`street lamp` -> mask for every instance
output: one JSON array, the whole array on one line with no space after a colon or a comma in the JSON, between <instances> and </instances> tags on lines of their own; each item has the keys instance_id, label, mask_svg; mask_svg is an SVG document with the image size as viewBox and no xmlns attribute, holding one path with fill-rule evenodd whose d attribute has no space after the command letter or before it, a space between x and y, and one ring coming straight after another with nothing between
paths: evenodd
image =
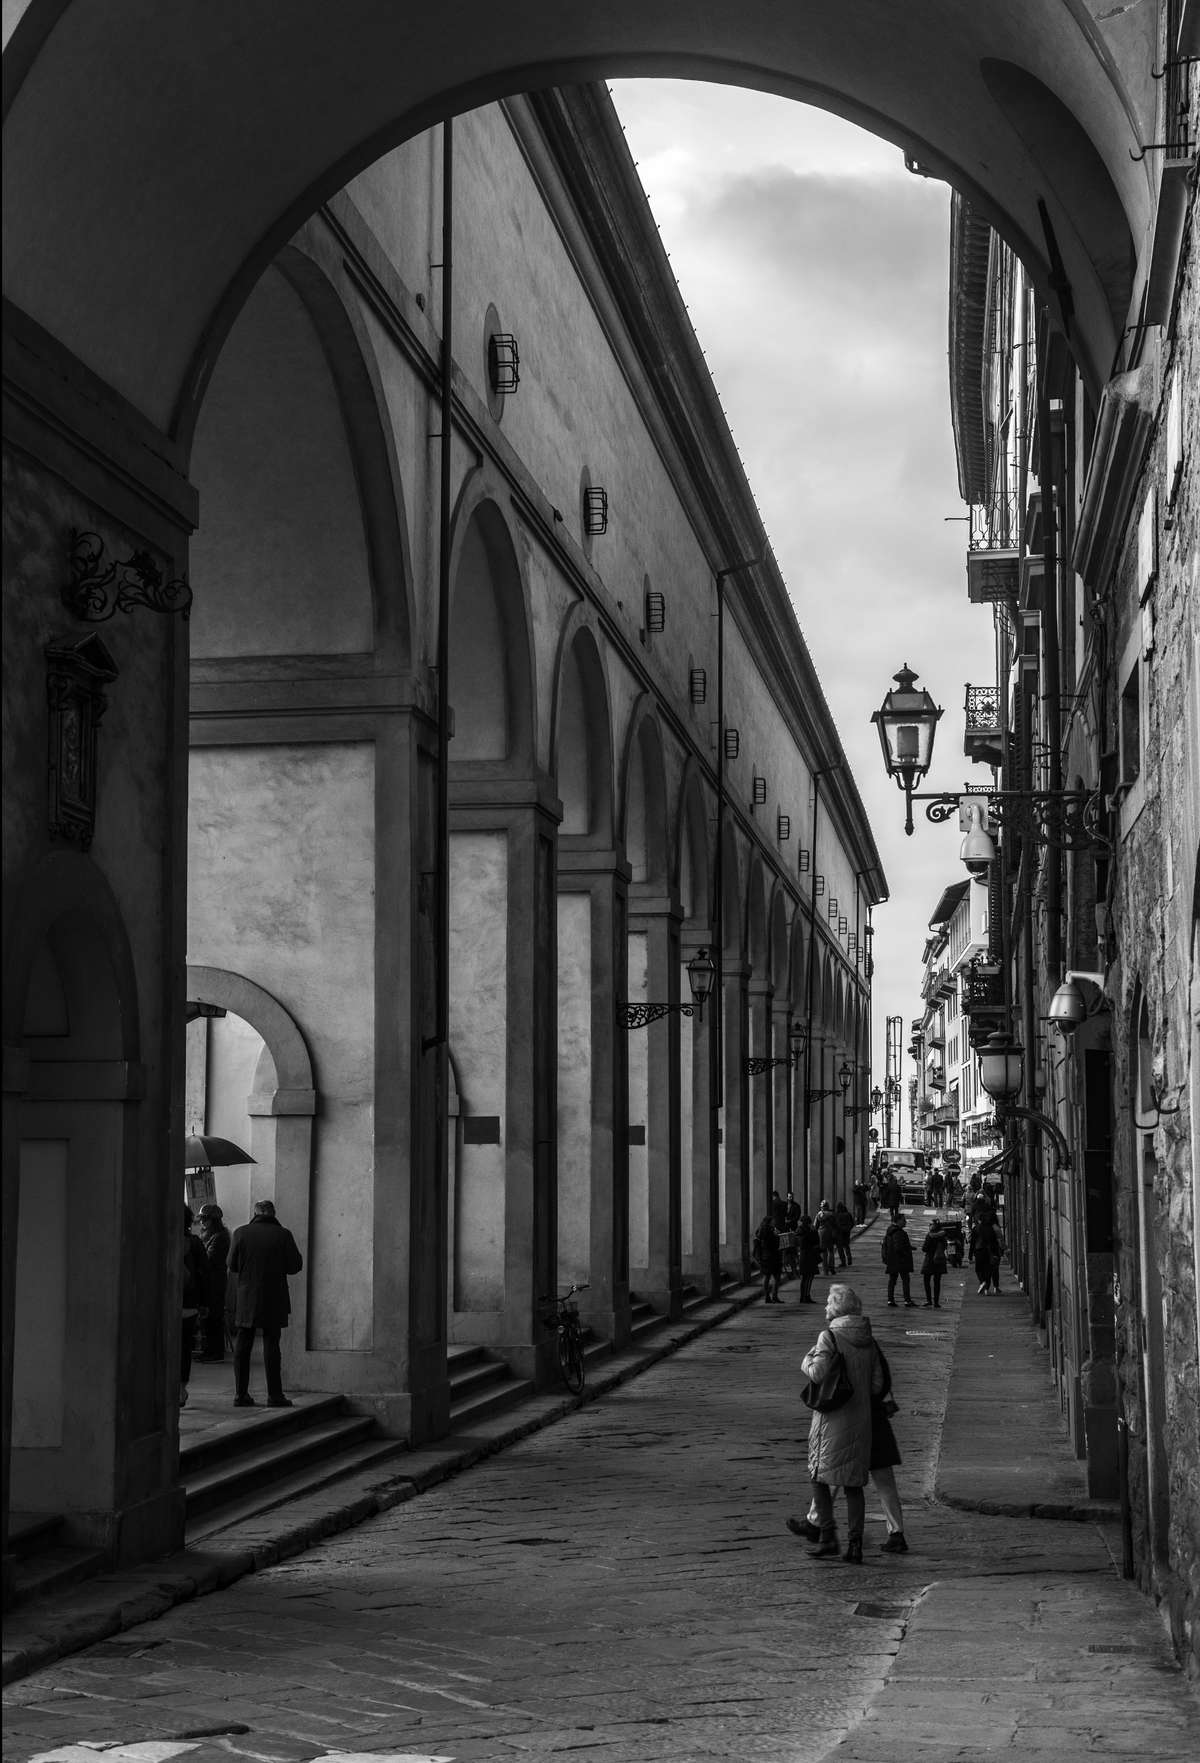
<instances>
[{"instance_id":1,"label":"street lamp","mask_svg":"<svg viewBox=\"0 0 1200 1763\"><path fill-rule=\"evenodd\" d=\"M1058 1170L1070 1171L1072 1164L1068 1144L1056 1122L1042 1112L1016 1105L1015 1097L1021 1093L1024 1069L1024 1050L1018 1043L1012 1042L1003 1030L997 1030L978 1053L980 1085L995 1101L997 1118L1002 1122L1010 1118L1027 1119L1037 1126L1051 1138L1055 1146Z\"/></svg>"},{"instance_id":2,"label":"street lamp","mask_svg":"<svg viewBox=\"0 0 1200 1763\"><path fill-rule=\"evenodd\" d=\"M687 965L692 1004L657 1002L618 1003L618 1021L627 1031L642 1028L668 1014L679 1014L690 1018L696 1010L703 1021L703 1007L712 992L716 969L707 948L701 948Z\"/></svg>"},{"instance_id":3,"label":"street lamp","mask_svg":"<svg viewBox=\"0 0 1200 1763\"><path fill-rule=\"evenodd\" d=\"M854 1077L854 1068L845 1060L837 1072L839 1088L816 1088L806 1090L806 1101L810 1102L837 1095L839 1091L844 1098Z\"/></svg>"},{"instance_id":4,"label":"street lamp","mask_svg":"<svg viewBox=\"0 0 1200 1763\"><path fill-rule=\"evenodd\" d=\"M751 1076L759 1076L776 1067L787 1066L795 1067L804 1048L807 1037L807 1029L805 1024L796 1020L790 1020L788 1030L789 1051L784 1055L773 1057L751 1057L746 1060L745 1067L747 1074Z\"/></svg>"},{"instance_id":5,"label":"street lamp","mask_svg":"<svg viewBox=\"0 0 1200 1763\"><path fill-rule=\"evenodd\" d=\"M877 1085L871 1090L870 1100L871 1112L876 1113L880 1111L882 1107L884 1099L883 1093Z\"/></svg>"},{"instance_id":6,"label":"street lamp","mask_svg":"<svg viewBox=\"0 0 1200 1763\"><path fill-rule=\"evenodd\" d=\"M911 802L916 785L929 771L937 722L944 713L925 689L915 690L917 676L905 663L894 676L898 687L888 691L880 708L870 718L877 726L888 776L896 779L906 798L906 834L913 833Z\"/></svg>"},{"instance_id":7,"label":"street lamp","mask_svg":"<svg viewBox=\"0 0 1200 1763\"><path fill-rule=\"evenodd\" d=\"M906 835L913 832L912 801L926 802L926 817L933 823L944 823L957 811L965 836L959 855L976 879L983 879L997 854L988 821L1003 829L1009 826L1040 845L1056 843L1072 849L1107 844L1096 823L1102 800L1099 791L967 790L960 793L916 794L916 786L930 768L936 725L943 713L925 689L915 690L916 675L906 664L893 676L898 683L871 718L879 732L886 770L904 792L906 801Z\"/></svg>"}]
</instances>

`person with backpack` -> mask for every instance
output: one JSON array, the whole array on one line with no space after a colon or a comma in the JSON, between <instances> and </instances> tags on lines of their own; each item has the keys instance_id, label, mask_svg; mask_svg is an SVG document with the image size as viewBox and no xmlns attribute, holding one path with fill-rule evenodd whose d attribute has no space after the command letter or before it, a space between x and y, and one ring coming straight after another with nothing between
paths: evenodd
<instances>
[{"instance_id":1,"label":"person with backpack","mask_svg":"<svg viewBox=\"0 0 1200 1763\"><path fill-rule=\"evenodd\" d=\"M887 1305L896 1308L895 1291L897 1280L901 1281L905 1306L914 1307L914 1301L911 1297L910 1280L914 1265L913 1247L905 1226L905 1214L901 1213L888 1227L882 1242L881 1257L888 1274L888 1286Z\"/></svg>"},{"instance_id":2,"label":"person with backpack","mask_svg":"<svg viewBox=\"0 0 1200 1763\"><path fill-rule=\"evenodd\" d=\"M948 1238L940 1218L934 1216L922 1245L922 1277L925 1294L924 1307L940 1308L940 1294L942 1279L947 1270L947 1252Z\"/></svg>"},{"instance_id":3,"label":"person with backpack","mask_svg":"<svg viewBox=\"0 0 1200 1763\"><path fill-rule=\"evenodd\" d=\"M755 1257L762 1273L764 1302L778 1304L783 1302L779 1295L779 1286L782 1275L782 1251L779 1232L775 1224L771 1210L763 1216L756 1231L753 1242Z\"/></svg>"}]
</instances>

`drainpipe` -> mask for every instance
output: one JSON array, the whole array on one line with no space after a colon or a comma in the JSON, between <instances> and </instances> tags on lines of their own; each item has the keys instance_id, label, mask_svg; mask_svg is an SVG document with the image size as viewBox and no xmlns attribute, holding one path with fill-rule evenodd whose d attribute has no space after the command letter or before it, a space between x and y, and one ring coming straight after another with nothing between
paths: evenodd
<instances>
[{"instance_id":1,"label":"drainpipe","mask_svg":"<svg viewBox=\"0 0 1200 1763\"><path fill-rule=\"evenodd\" d=\"M449 700L450 547L453 417L453 124L449 118L443 124L443 172L440 430L439 546L437 673L438 702L436 840L437 928L435 1034L424 1045L441 1049L440 1058L445 1065L449 1034L449 751L451 712Z\"/></svg>"},{"instance_id":2,"label":"drainpipe","mask_svg":"<svg viewBox=\"0 0 1200 1763\"><path fill-rule=\"evenodd\" d=\"M812 1212L810 1191L812 1155L812 1106L810 1096L812 1085L812 1028L815 963L815 930L818 820L820 787L821 778L841 768L840 760L813 771L813 811L812 815L808 963L806 979L806 1035L804 1077L805 1164L804 1173L804 1211Z\"/></svg>"}]
</instances>

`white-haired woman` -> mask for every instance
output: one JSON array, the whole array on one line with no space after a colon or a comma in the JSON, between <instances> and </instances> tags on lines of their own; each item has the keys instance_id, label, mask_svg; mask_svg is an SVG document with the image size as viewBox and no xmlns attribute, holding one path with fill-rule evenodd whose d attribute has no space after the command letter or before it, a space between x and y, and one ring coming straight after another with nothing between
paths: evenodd
<instances>
[{"instance_id":1,"label":"white-haired woman","mask_svg":"<svg viewBox=\"0 0 1200 1763\"><path fill-rule=\"evenodd\" d=\"M865 1488L869 1477L872 1443L872 1396L881 1397L887 1384L884 1366L857 1293L848 1285L836 1284L829 1289L826 1307L827 1326L801 1364L805 1376L817 1383L831 1371L835 1352L841 1352L854 1393L843 1406L829 1413L814 1412L809 1434L808 1465L820 1533L819 1545L810 1552L814 1558L835 1557L840 1552L831 1490L840 1487L846 1491L848 1538L844 1560L861 1565L865 1516Z\"/></svg>"}]
</instances>

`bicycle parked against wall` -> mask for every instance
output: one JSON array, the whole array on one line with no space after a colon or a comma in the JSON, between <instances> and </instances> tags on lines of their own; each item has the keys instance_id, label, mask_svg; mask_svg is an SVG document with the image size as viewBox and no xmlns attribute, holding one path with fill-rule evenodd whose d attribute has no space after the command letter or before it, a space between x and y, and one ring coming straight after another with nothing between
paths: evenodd
<instances>
[{"instance_id":1,"label":"bicycle parked against wall","mask_svg":"<svg viewBox=\"0 0 1200 1763\"><path fill-rule=\"evenodd\" d=\"M573 1300L576 1293L587 1289L586 1285L572 1284L563 1296L544 1300L554 1308L547 1315L547 1324L555 1328L558 1365L565 1387L573 1394L579 1395L584 1388L585 1371L583 1335L578 1306Z\"/></svg>"}]
</instances>

